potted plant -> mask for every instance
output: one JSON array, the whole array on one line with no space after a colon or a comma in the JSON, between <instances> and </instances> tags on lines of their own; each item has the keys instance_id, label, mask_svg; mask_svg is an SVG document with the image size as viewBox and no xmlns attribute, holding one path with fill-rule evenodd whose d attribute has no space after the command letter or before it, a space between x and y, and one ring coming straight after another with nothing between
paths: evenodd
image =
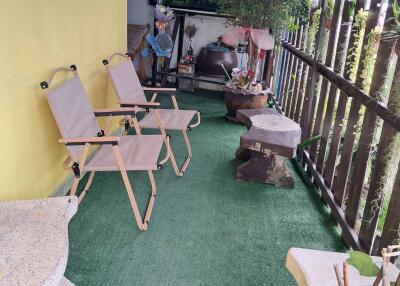
<instances>
[{"instance_id":1,"label":"potted plant","mask_svg":"<svg viewBox=\"0 0 400 286\"><path fill-rule=\"evenodd\" d=\"M245 70L237 68L234 68L231 75L230 80L224 87L225 94L224 98L227 110L227 114L224 116L229 120L236 122L236 111L242 109L252 109L263 108L267 101L267 90L262 83L258 83L254 81L254 71L250 70Z\"/></svg>"},{"instance_id":2,"label":"potted plant","mask_svg":"<svg viewBox=\"0 0 400 286\"><path fill-rule=\"evenodd\" d=\"M233 16L231 25L239 26L242 31L245 31L244 37L237 44L237 53L246 52L248 55L247 67L233 70L232 77L228 76L231 80L225 87L225 101L228 112L227 119L235 119L237 109L261 108L265 106L267 99L267 88L261 83L255 80L261 76L257 75L265 56L265 49L271 49L273 44L268 48L260 49L260 46L256 46L252 37L253 33L257 33L257 38L270 36L266 30L273 35L279 35L282 29L298 29L294 23L296 17L306 17L308 10L308 0L251 0L247 1L239 0L212 0L219 7L219 11Z\"/></svg>"}]
</instances>

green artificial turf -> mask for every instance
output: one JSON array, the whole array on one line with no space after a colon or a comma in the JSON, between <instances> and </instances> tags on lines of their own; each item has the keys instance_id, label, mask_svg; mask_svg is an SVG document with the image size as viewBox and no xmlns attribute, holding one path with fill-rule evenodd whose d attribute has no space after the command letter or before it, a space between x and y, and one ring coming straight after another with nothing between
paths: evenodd
<instances>
[{"instance_id":1,"label":"green artificial turf","mask_svg":"<svg viewBox=\"0 0 400 286\"><path fill-rule=\"evenodd\" d=\"M182 109L201 109L203 123L189 134L193 149L193 158L183 178L176 178L169 163L165 169L155 172L158 191L149 227L145 232L138 231L123 184L120 173L116 172L97 173L91 190L80 205L78 212L69 224L70 249L66 277L77 285L279 285L296 285L285 267L285 258L289 247L303 247L325 250L344 250L339 236L315 192L304 184L298 175L294 173L295 189L284 189L268 185L238 181L234 179L235 168L241 163L234 159L234 153L239 144L239 136L245 132L245 127L225 121L223 117L225 110L221 93L199 91L194 94L178 93L178 101ZM144 212L150 190L146 172L129 172L130 177L138 203ZM171 132L176 159L182 162L186 151L180 133ZM166 96L162 96L162 102L170 99ZM288 167L293 171L291 163Z\"/></svg>"}]
</instances>

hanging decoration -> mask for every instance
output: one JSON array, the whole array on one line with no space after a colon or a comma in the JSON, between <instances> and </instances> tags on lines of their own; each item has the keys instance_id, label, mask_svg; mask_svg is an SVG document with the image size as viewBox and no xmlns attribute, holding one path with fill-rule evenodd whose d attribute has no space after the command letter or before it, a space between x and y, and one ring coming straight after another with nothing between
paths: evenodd
<instances>
[{"instance_id":1,"label":"hanging decoration","mask_svg":"<svg viewBox=\"0 0 400 286\"><path fill-rule=\"evenodd\" d=\"M146 37L147 42L148 41L156 55L160 57L171 57L172 53L173 46L173 42L170 35L166 33L166 30L169 25L169 22L174 18L174 14L173 10L168 7L161 5L156 5L155 12L155 19L156 17L155 27L159 31L156 37L149 33ZM144 51L143 53L148 55L148 51Z\"/></svg>"}]
</instances>

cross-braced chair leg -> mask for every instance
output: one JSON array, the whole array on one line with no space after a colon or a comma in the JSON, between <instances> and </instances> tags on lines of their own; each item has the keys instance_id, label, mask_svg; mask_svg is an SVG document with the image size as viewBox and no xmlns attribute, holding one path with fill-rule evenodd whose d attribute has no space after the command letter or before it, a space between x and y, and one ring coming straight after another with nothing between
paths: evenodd
<instances>
[{"instance_id":1,"label":"cross-braced chair leg","mask_svg":"<svg viewBox=\"0 0 400 286\"><path fill-rule=\"evenodd\" d=\"M170 145L166 146L169 148L171 162L173 167L174 173L175 171L176 176L180 177L183 176L192 157L192 151L189 139L188 138L187 133L186 131L182 131L182 133L185 143L187 150L187 154L188 154L180 169L178 166L172 150Z\"/></svg>"},{"instance_id":2,"label":"cross-braced chair leg","mask_svg":"<svg viewBox=\"0 0 400 286\"><path fill-rule=\"evenodd\" d=\"M154 203L156 195L156 185L153 173L151 170L148 170L148 175L151 186L151 195L149 199L148 207L145 215L145 219L144 220L146 224L148 224L150 219Z\"/></svg>"},{"instance_id":3,"label":"cross-braced chair leg","mask_svg":"<svg viewBox=\"0 0 400 286\"><path fill-rule=\"evenodd\" d=\"M180 169L177 164L177 163L170 145L167 144L167 147L170 153L170 157L174 172L175 172L176 176L180 177L183 176L191 160L192 156L192 150L190 142L186 130L181 130L187 150L187 155L185 160ZM200 116L200 112L197 112L197 122L192 125L188 125L188 130L192 130L191 129L196 127L200 124L201 120ZM161 118L158 119L161 121Z\"/></svg>"},{"instance_id":4,"label":"cross-braced chair leg","mask_svg":"<svg viewBox=\"0 0 400 286\"><path fill-rule=\"evenodd\" d=\"M154 177L152 171L148 171L148 173L152 189L147 208L144 223L142 220L133 191L131 184L124 165L120 151L117 146L113 146L113 151L119 167L123 180L131 205L138 227L142 231L146 230L148 226L148 222L150 218L155 199L156 191L156 187Z\"/></svg>"},{"instance_id":5,"label":"cross-braced chair leg","mask_svg":"<svg viewBox=\"0 0 400 286\"><path fill-rule=\"evenodd\" d=\"M86 143L83 149L79 158L78 169L79 170L79 174L74 174L75 176L73 180L71 188L70 195L74 196L76 193L79 182L81 178L80 170L83 170L84 165L86 161L88 154L89 154L90 144ZM81 200L81 196L79 196L79 203ZM83 194L82 199L84 195L85 194Z\"/></svg>"},{"instance_id":6,"label":"cross-braced chair leg","mask_svg":"<svg viewBox=\"0 0 400 286\"><path fill-rule=\"evenodd\" d=\"M79 203L80 203L86 194L89 190L91 186L95 175L95 171L91 171L89 177L89 178L83 190L79 196Z\"/></svg>"}]
</instances>

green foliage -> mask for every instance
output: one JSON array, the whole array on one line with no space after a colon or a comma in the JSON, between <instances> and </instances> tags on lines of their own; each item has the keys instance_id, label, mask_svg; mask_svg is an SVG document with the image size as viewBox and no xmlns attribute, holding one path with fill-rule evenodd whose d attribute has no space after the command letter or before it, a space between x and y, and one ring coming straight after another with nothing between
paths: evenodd
<instances>
[{"instance_id":1,"label":"green foliage","mask_svg":"<svg viewBox=\"0 0 400 286\"><path fill-rule=\"evenodd\" d=\"M356 0L352 0L350 3L348 10L348 14L350 18L351 17L354 15L355 5L356 7Z\"/></svg>"},{"instance_id":2,"label":"green foliage","mask_svg":"<svg viewBox=\"0 0 400 286\"><path fill-rule=\"evenodd\" d=\"M382 38L382 40L399 40L400 38L400 8L398 4L397 0L393 0L392 8L393 16L393 17L387 20L393 20L395 23L392 29L383 33Z\"/></svg>"},{"instance_id":3,"label":"green foliage","mask_svg":"<svg viewBox=\"0 0 400 286\"><path fill-rule=\"evenodd\" d=\"M327 5L327 7L325 11L324 10L324 15L326 19L328 19L332 17L334 9L334 1L332 0L328 0Z\"/></svg>"},{"instance_id":4,"label":"green foliage","mask_svg":"<svg viewBox=\"0 0 400 286\"><path fill-rule=\"evenodd\" d=\"M312 56L314 56L316 40L316 36L318 32L321 13L321 8L317 8L312 14L311 18L311 22L308 28L307 46L306 53Z\"/></svg>"},{"instance_id":5,"label":"green foliage","mask_svg":"<svg viewBox=\"0 0 400 286\"><path fill-rule=\"evenodd\" d=\"M282 29L288 28L292 29L297 28L294 22L295 17L306 18L308 10L308 6L307 0L275 0L271 1L259 0L250 0L246 1L240 0L211 0L218 5L220 12L227 13L235 16L234 24L247 27L251 27L259 29L271 28L273 32L278 35Z\"/></svg>"},{"instance_id":6,"label":"green foliage","mask_svg":"<svg viewBox=\"0 0 400 286\"><path fill-rule=\"evenodd\" d=\"M346 66L349 68L349 76L350 80L354 83L355 81L362 49L362 45L363 39L365 33L367 14L363 9L360 9L355 16L354 20L353 29L353 35L354 39L353 46L348 49L348 53Z\"/></svg>"},{"instance_id":7,"label":"green foliage","mask_svg":"<svg viewBox=\"0 0 400 286\"><path fill-rule=\"evenodd\" d=\"M370 256L362 252L356 251L350 251L349 254L350 256L346 261L348 264L354 267L359 271L360 275L368 277L376 277L380 270L375 264Z\"/></svg>"},{"instance_id":8,"label":"green foliage","mask_svg":"<svg viewBox=\"0 0 400 286\"><path fill-rule=\"evenodd\" d=\"M364 47L365 52L365 56L362 60L362 68L360 76L362 80L362 88L367 94L370 88L377 54L379 39L381 35L381 30L377 25L370 33L368 36L367 43ZM359 140L360 135L363 123L364 116L365 112L365 106L361 106L359 112L358 121L356 125L355 131L356 135L356 140L355 146Z\"/></svg>"},{"instance_id":9,"label":"green foliage","mask_svg":"<svg viewBox=\"0 0 400 286\"><path fill-rule=\"evenodd\" d=\"M371 202L371 208L374 215L369 219L372 220L376 215L380 215L379 223L379 227L383 228L384 222L386 218L387 204L390 198L393 185L396 175L397 168L400 160L400 134L398 131L391 141L388 149L389 151L382 160L385 162L383 173L383 176L379 180L377 194L377 198ZM396 116L400 117L400 72L397 72L394 76L393 81L393 85L390 92L390 96L388 102L388 107Z\"/></svg>"},{"instance_id":10,"label":"green foliage","mask_svg":"<svg viewBox=\"0 0 400 286\"><path fill-rule=\"evenodd\" d=\"M392 5L392 9L394 17L397 23L399 21L400 13L400 8L398 4L397 0L394 0Z\"/></svg>"},{"instance_id":11,"label":"green foliage","mask_svg":"<svg viewBox=\"0 0 400 286\"><path fill-rule=\"evenodd\" d=\"M363 67L361 74L362 84L362 89L368 93L370 87L376 59L378 47L379 40L381 33L380 29L377 25L369 34L367 43L364 47L365 51L365 56L362 61Z\"/></svg>"},{"instance_id":12,"label":"green foliage","mask_svg":"<svg viewBox=\"0 0 400 286\"><path fill-rule=\"evenodd\" d=\"M311 19L307 26L307 28L304 34L303 42L305 43L305 52L311 56L313 56L315 51L315 43L316 37L319 27L319 21L321 13L321 8L318 8L312 12L310 17ZM303 93L306 92L307 83L307 79L309 74L310 69L308 66L304 72L303 73L302 89L299 91Z\"/></svg>"}]
</instances>

